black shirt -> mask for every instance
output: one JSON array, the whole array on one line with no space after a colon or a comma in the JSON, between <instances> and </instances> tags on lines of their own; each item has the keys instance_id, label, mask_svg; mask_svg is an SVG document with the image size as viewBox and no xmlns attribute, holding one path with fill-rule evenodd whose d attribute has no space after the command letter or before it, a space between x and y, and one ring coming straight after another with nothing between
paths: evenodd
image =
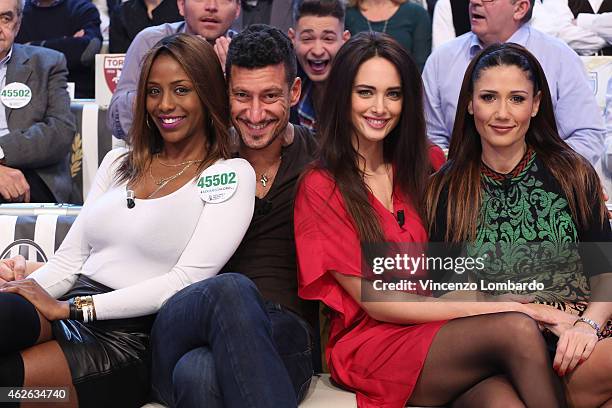
<instances>
[{"instance_id":1,"label":"black shirt","mask_svg":"<svg viewBox=\"0 0 612 408\"><path fill-rule=\"evenodd\" d=\"M316 142L311 133L305 128L294 125L294 139L292 144L282 148L282 160L273 184L264 199L256 198L253 218L244 238L237 250L221 272L236 272L244 274L255 283L264 299L278 303L299 315L312 324L317 319L317 306L315 302L300 299L297 294L297 269L293 222L293 211L297 182L303 170L314 158Z\"/></svg>"},{"instance_id":2,"label":"black shirt","mask_svg":"<svg viewBox=\"0 0 612 408\"><path fill-rule=\"evenodd\" d=\"M183 18L179 13L176 0L163 0L152 12L152 19L149 18L146 6L143 0L128 0L120 5L117 9L112 12L110 17L109 38L109 53L125 53L138 33L148 27L159 25L166 23L182 22Z\"/></svg>"}]
</instances>

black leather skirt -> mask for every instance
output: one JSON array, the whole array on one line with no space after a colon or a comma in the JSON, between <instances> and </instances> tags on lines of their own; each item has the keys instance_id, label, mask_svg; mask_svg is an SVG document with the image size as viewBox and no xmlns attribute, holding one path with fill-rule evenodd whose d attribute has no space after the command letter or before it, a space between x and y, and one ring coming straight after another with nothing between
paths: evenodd
<instances>
[{"instance_id":1,"label":"black leather skirt","mask_svg":"<svg viewBox=\"0 0 612 408\"><path fill-rule=\"evenodd\" d=\"M155 314L143 317L112 320L104 320L87 323L71 320L60 320L52 323L53 335L66 357L77 393L80 408L115 407L140 407L150 399L150 356L149 337ZM80 276L70 291L59 299L66 300L76 296L93 295L112 291L113 290L86 277Z\"/></svg>"}]
</instances>

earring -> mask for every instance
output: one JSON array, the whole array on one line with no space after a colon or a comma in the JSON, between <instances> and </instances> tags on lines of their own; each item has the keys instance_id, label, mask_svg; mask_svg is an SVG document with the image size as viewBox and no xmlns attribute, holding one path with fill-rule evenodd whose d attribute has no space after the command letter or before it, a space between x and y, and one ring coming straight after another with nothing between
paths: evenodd
<instances>
[{"instance_id":1,"label":"earring","mask_svg":"<svg viewBox=\"0 0 612 408\"><path fill-rule=\"evenodd\" d=\"M146 126L150 129L151 129L151 127L149 121L149 114L147 113L145 117Z\"/></svg>"}]
</instances>

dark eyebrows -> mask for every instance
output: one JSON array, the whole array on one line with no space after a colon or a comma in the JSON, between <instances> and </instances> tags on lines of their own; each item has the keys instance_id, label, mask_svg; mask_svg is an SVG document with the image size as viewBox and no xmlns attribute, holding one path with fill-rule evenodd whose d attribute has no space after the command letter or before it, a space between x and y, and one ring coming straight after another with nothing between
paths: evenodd
<instances>
[{"instance_id":1,"label":"dark eyebrows","mask_svg":"<svg viewBox=\"0 0 612 408\"><path fill-rule=\"evenodd\" d=\"M479 91L480 93L484 92L488 93L497 94L500 92L493 90L483 89ZM512 93L530 94L529 93L528 91L520 90L513 90L509 92Z\"/></svg>"},{"instance_id":2,"label":"dark eyebrows","mask_svg":"<svg viewBox=\"0 0 612 408\"><path fill-rule=\"evenodd\" d=\"M299 33L301 37L301 35L305 34L309 35L314 34L314 29L304 29ZM323 30L322 33L324 35L332 35L336 36L337 35L336 31L327 29L328 30Z\"/></svg>"},{"instance_id":3,"label":"dark eyebrows","mask_svg":"<svg viewBox=\"0 0 612 408\"><path fill-rule=\"evenodd\" d=\"M283 89L279 87L273 87L265 89L260 93L266 94L271 93L283 93Z\"/></svg>"},{"instance_id":4,"label":"dark eyebrows","mask_svg":"<svg viewBox=\"0 0 612 408\"><path fill-rule=\"evenodd\" d=\"M188 79L178 79L180 80L176 80L170 83L170 85L173 85L185 82L192 82ZM154 81L149 80L148 79L147 84L159 85L160 84Z\"/></svg>"},{"instance_id":5,"label":"dark eyebrows","mask_svg":"<svg viewBox=\"0 0 612 408\"><path fill-rule=\"evenodd\" d=\"M15 17L15 13L12 11L5 11L0 13L0 17L10 17L8 18L13 19Z\"/></svg>"},{"instance_id":6,"label":"dark eyebrows","mask_svg":"<svg viewBox=\"0 0 612 408\"><path fill-rule=\"evenodd\" d=\"M373 86L364 84L357 84L353 87L356 88L360 88L373 90L377 89Z\"/></svg>"},{"instance_id":7,"label":"dark eyebrows","mask_svg":"<svg viewBox=\"0 0 612 408\"><path fill-rule=\"evenodd\" d=\"M353 87L355 88L365 89L372 90L376 90L376 87L370 85L362 84L358 84ZM387 91L401 91L401 86L394 86L396 87L391 87L387 88Z\"/></svg>"}]
</instances>

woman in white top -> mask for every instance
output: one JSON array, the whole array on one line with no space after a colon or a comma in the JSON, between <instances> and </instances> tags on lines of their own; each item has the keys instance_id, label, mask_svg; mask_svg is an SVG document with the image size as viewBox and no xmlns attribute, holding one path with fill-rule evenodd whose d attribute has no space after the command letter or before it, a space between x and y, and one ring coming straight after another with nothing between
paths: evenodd
<instances>
[{"instance_id":1,"label":"woman in white top","mask_svg":"<svg viewBox=\"0 0 612 408\"><path fill-rule=\"evenodd\" d=\"M4 272L1 277L9 281L0 286L0 364L0 386L69 386L71 407L141 406L148 398L148 335L154 315L167 299L187 285L215 275L237 248L251 220L255 194L255 175L247 161L240 159L229 159L228 100L223 74L212 46L195 36L177 34L160 41L144 58L135 106L135 119L130 135L131 149L110 151L101 165L84 207L58 251L44 266L27 264L27 279ZM20 263L14 261L4 264L10 266Z\"/></svg>"}]
</instances>

